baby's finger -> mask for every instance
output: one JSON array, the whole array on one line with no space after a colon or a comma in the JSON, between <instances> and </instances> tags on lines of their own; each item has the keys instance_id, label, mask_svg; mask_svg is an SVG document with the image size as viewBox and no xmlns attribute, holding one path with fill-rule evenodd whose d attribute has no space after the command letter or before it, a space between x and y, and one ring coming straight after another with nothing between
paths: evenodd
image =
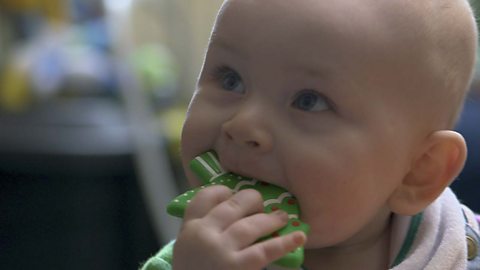
<instances>
[{"instance_id":1,"label":"baby's finger","mask_svg":"<svg viewBox=\"0 0 480 270\"><path fill-rule=\"evenodd\" d=\"M306 240L306 236L303 232L297 231L287 235L278 237L258 243L240 252L238 260L246 262L245 269L259 269L263 268L284 256L285 255L299 247L305 244Z\"/></svg>"},{"instance_id":2,"label":"baby's finger","mask_svg":"<svg viewBox=\"0 0 480 270\"><path fill-rule=\"evenodd\" d=\"M276 211L269 214L261 213L244 218L234 223L224 232L229 242L235 250L242 250L256 241L260 238L269 234L270 234L286 225L288 221L288 214L283 211Z\"/></svg>"},{"instance_id":3,"label":"baby's finger","mask_svg":"<svg viewBox=\"0 0 480 270\"><path fill-rule=\"evenodd\" d=\"M250 215L261 212L263 212L263 201L261 196L259 192L255 190L251 189L246 189L240 191L232 196L228 199L219 204L215 207L205 216L205 220L210 223L215 224L221 230L225 229L238 220Z\"/></svg>"},{"instance_id":4,"label":"baby's finger","mask_svg":"<svg viewBox=\"0 0 480 270\"><path fill-rule=\"evenodd\" d=\"M199 191L188 205L185 211L184 221L193 219L202 218L216 206L221 203L229 199L233 194L231 190L228 187L220 185L214 185Z\"/></svg>"}]
</instances>

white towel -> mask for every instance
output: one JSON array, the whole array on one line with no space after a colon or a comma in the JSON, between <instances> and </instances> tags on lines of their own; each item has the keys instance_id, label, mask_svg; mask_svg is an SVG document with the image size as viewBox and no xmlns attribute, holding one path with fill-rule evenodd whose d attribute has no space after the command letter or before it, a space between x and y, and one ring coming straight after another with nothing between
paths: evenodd
<instances>
[{"instance_id":1,"label":"white towel","mask_svg":"<svg viewBox=\"0 0 480 270\"><path fill-rule=\"evenodd\" d=\"M462 206L451 190L447 189L441 196L424 211L423 218L412 246L404 261L391 270L410 270L414 269L437 270L443 269L454 270L464 270L467 266L467 256L465 232L465 218L462 211ZM397 216L393 223L405 223L405 220L410 218ZM393 239L398 238L398 234L404 234L404 230L393 231ZM392 241L392 250L398 250L398 242ZM470 211L467 215L471 215ZM475 229L478 229L478 224Z\"/></svg>"}]
</instances>

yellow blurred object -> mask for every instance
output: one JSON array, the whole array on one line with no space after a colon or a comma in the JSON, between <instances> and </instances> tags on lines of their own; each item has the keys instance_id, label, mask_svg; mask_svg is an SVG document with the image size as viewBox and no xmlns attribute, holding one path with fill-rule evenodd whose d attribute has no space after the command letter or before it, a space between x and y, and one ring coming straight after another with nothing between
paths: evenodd
<instances>
[{"instance_id":1,"label":"yellow blurred object","mask_svg":"<svg viewBox=\"0 0 480 270\"><path fill-rule=\"evenodd\" d=\"M0 4L5 8L9 10L20 12L24 12L38 11L51 21L65 21L67 17L67 7L68 1L62 0L0 0Z\"/></svg>"},{"instance_id":2,"label":"yellow blurred object","mask_svg":"<svg viewBox=\"0 0 480 270\"><path fill-rule=\"evenodd\" d=\"M176 106L166 111L161 113L160 117L162 118L164 125L164 130L163 134L167 137L168 143L168 150L175 159L179 159L180 139L184 120L185 120L187 108L184 106Z\"/></svg>"},{"instance_id":3,"label":"yellow blurred object","mask_svg":"<svg viewBox=\"0 0 480 270\"><path fill-rule=\"evenodd\" d=\"M29 89L29 85L28 82L29 78L27 73L19 69L12 68L7 67L1 75L0 78L1 85L0 86L0 108L7 111L16 112L22 111L26 109L32 102L32 94Z\"/></svg>"}]
</instances>

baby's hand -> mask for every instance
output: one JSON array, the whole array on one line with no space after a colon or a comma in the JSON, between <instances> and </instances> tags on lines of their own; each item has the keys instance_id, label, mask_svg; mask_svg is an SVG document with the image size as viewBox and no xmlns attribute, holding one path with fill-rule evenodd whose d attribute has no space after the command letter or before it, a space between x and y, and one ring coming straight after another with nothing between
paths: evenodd
<instances>
[{"instance_id":1,"label":"baby's hand","mask_svg":"<svg viewBox=\"0 0 480 270\"><path fill-rule=\"evenodd\" d=\"M306 240L305 234L300 231L258 242L258 239L270 234L286 225L288 221L288 216L283 210L267 214L263 212L263 200L259 192L251 189L246 189L233 194L231 190L225 186L216 185L200 190L186 209L183 225L174 247L173 270L203 270L260 270L288 253L303 245Z\"/></svg>"}]
</instances>

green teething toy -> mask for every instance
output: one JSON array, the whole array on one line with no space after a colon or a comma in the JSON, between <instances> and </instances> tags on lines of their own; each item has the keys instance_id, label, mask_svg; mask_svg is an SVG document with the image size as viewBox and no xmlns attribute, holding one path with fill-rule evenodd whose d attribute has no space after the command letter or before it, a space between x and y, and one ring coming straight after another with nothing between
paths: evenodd
<instances>
[{"instance_id":1,"label":"green teething toy","mask_svg":"<svg viewBox=\"0 0 480 270\"><path fill-rule=\"evenodd\" d=\"M185 208L198 191L208 186L220 184L229 187L234 192L244 189L254 189L260 192L264 201L264 210L266 214L280 209L288 213L289 217L288 225L268 236L264 237L259 240L264 240L273 237L285 235L295 231L302 231L307 234L310 227L299 219L300 211L297 201L292 195L284 189L280 187L225 171L221 167L216 155L212 150L197 157L190 162L190 167L195 174L200 178L204 185L186 192L180 195L170 202L167 207L167 212L171 215L182 218L184 216ZM300 247L276 261L275 264L285 267L292 268L299 268L303 262L304 254L304 248Z\"/></svg>"}]
</instances>

